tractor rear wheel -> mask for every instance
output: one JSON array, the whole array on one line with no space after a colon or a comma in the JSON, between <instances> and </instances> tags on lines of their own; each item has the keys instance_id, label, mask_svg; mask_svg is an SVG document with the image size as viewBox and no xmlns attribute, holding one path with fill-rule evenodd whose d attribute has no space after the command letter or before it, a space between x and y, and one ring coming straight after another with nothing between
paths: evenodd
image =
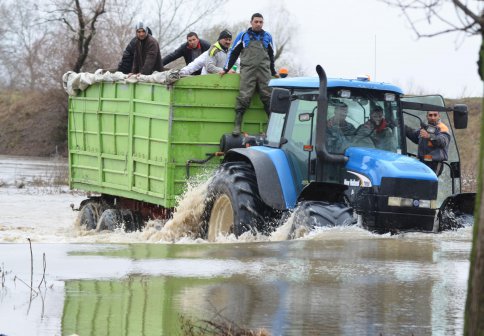
<instances>
[{"instance_id":1,"label":"tractor rear wheel","mask_svg":"<svg viewBox=\"0 0 484 336\"><path fill-rule=\"evenodd\" d=\"M319 227L328 227L343 226L355 224L352 209L341 203L331 203L320 201L305 201L300 203L296 209L293 217L293 221L290 238L298 238L303 236L310 231Z\"/></svg>"},{"instance_id":2,"label":"tractor rear wheel","mask_svg":"<svg viewBox=\"0 0 484 336\"><path fill-rule=\"evenodd\" d=\"M249 231L253 233L266 231L269 222L272 216L272 211L261 199L259 194L255 172L250 164L243 162L229 162L220 166L209 184L205 208L205 218L207 237L208 241L215 241L218 236L222 235L226 236L232 233L237 237L245 232Z\"/></svg>"}]
</instances>

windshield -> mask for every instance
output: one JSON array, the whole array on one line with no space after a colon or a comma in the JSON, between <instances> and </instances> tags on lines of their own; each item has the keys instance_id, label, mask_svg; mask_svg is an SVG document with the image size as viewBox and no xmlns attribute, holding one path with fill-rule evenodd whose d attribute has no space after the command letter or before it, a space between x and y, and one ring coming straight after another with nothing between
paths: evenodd
<instances>
[{"instance_id":1,"label":"windshield","mask_svg":"<svg viewBox=\"0 0 484 336\"><path fill-rule=\"evenodd\" d=\"M394 101L385 101L385 92L365 89L352 89L351 94L343 98L340 89L328 89L327 135L326 144L328 151L334 154L343 154L348 147L362 147L375 148L400 153L402 144L397 115L397 98L394 94ZM282 114L271 114L267 135L268 145L273 146L281 145L281 147L291 159L295 173L303 180L312 180L316 156L314 149L316 137L317 100L318 90L293 90L296 99L291 102L291 107L287 116Z\"/></svg>"},{"instance_id":2,"label":"windshield","mask_svg":"<svg viewBox=\"0 0 484 336\"><path fill-rule=\"evenodd\" d=\"M397 113L397 102L384 101L384 96L381 92L365 91L361 90L360 92L352 92L351 97L347 98L339 97L337 92L329 95L328 100L327 131L327 148L329 152L334 153L343 154L347 147L361 147L376 148L393 152L401 152L399 137L399 133Z\"/></svg>"},{"instance_id":3,"label":"windshield","mask_svg":"<svg viewBox=\"0 0 484 336\"><path fill-rule=\"evenodd\" d=\"M376 148L401 153L401 145L397 114L397 102L384 101L384 93L367 90L353 90L351 97L345 98L340 97L339 91L329 92L328 99L327 132L327 139L326 144L329 152L342 155L349 146ZM284 134L285 141L297 147L300 151L304 151L304 145L315 145L315 131L311 140L311 126L314 132L316 125L317 91L295 91L294 94L300 97L292 102ZM268 131L269 143L278 142L282 133L285 115L272 115ZM302 115L314 113L314 117L301 118Z\"/></svg>"}]
</instances>

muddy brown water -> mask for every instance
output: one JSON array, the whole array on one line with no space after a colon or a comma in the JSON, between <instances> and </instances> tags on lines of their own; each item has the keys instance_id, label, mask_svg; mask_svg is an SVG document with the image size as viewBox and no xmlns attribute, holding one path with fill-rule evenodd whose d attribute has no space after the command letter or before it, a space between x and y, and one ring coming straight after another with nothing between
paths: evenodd
<instances>
[{"instance_id":1,"label":"muddy brown water","mask_svg":"<svg viewBox=\"0 0 484 336\"><path fill-rule=\"evenodd\" d=\"M213 243L188 237L182 238L176 232L171 236L157 223L153 223L143 232L86 232L74 227L76 213L69 208L70 203L78 204L86 196L63 189L0 187L0 335L181 335L180 316L197 321L204 320L229 322L245 328L264 329L275 335L455 335L462 334L472 232L470 228L439 234L408 233L399 235L374 235L356 226L316 231L298 240L286 241L276 235L272 237L228 237ZM34 270L32 280L35 293L31 293L28 287L31 281L30 249L27 238L31 238ZM38 288L44 276L43 255L46 259L45 282ZM15 158L28 167L29 158ZM0 157L0 180L2 175L2 161L13 158Z\"/></svg>"}]
</instances>

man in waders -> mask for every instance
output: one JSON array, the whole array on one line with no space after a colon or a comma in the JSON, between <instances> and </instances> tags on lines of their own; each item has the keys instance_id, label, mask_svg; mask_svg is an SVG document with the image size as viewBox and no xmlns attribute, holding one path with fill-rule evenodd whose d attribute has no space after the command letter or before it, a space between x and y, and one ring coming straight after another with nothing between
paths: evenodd
<instances>
[{"instance_id":1,"label":"man in waders","mask_svg":"<svg viewBox=\"0 0 484 336\"><path fill-rule=\"evenodd\" d=\"M262 29L263 25L263 16L259 13L254 13L251 18L251 28L244 32L240 32L237 36L229 53L227 62L221 74L222 76L230 70L240 55L240 89L235 108L235 126L232 133L234 135L240 135L243 115L249 105L256 88L257 88L268 117L270 113L269 109L271 90L268 84L272 76L279 77L275 71L274 58L274 48L272 38L270 34Z\"/></svg>"}]
</instances>

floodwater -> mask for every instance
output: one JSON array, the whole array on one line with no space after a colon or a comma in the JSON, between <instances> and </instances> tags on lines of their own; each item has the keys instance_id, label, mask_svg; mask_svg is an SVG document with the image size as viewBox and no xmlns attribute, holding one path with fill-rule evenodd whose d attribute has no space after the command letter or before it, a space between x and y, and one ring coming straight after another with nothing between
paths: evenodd
<instances>
[{"instance_id":1,"label":"floodwater","mask_svg":"<svg viewBox=\"0 0 484 336\"><path fill-rule=\"evenodd\" d=\"M39 186L39 176L50 176L51 161L0 156L0 233L0 335L183 335L181 326L193 323L207 327L203 320L255 330L263 329L274 335L462 335L472 232L470 228L439 234L408 233L397 235L375 235L357 227L336 228L317 231L297 240L285 241L275 237L228 237L216 243L190 238L164 239L162 224L153 223L143 232L84 232L75 226L76 213L70 209L70 204L79 205L85 194L69 192L67 188ZM24 188L15 187L22 176ZM61 161L52 165L57 168L64 166ZM28 237L31 241L33 263Z\"/></svg>"}]
</instances>

